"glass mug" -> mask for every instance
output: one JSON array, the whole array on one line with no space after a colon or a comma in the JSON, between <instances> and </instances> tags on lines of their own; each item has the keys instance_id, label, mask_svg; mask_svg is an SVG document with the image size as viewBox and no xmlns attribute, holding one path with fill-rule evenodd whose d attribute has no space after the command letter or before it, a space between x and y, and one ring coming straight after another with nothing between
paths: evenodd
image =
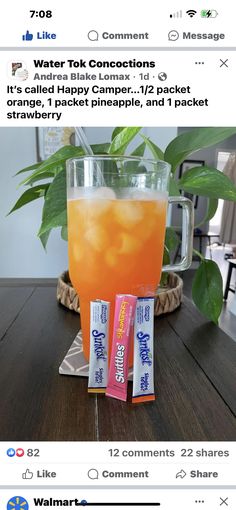
<instances>
[{"instance_id":1,"label":"glass mug","mask_svg":"<svg viewBox=\"0 0 236 510\"><path fill-rule=\"evenodd\" d=\"M69 271L71 281L79 296L84 356L89 361L90 329L90 300L101 299L110 302L110 324L109 341L111 347L115 297L116 294L132 294L140 297L155 296L162 270L168 271L172 270L179 271L187 269L192 261L193 211L192 202L184 197L168 197L168 187L170 171L170 165L162 161L154 161L141 158L121 156L99 156L95 155L67 160L67 195ZM181 263L162 267L168 202L181 204L183 213L182 258Z\"/></svg>"}]
</instances>

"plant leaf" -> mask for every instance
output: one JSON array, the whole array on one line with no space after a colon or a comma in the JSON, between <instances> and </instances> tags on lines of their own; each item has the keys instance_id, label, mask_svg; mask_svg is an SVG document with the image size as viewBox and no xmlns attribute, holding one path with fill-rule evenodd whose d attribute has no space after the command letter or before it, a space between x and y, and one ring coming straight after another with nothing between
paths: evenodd
<instances>
[{"instance_id":1,"label":"plant leaf","mask_svg":"<svg viewBox=\"0 0 236 510\"><path fill-rule=\"evenodd\" d=\"M15 176L16 176L22 173L35 170L41 166L42 162L39 162L37 163L24 168L16 173Z\"/></svg>"},{"instance_id":2,"label":"plant leaf","mask_svg":"<svg viewBox=\"0 0 236 510\"><path fill-rule=\"evenodd\" d=\"M219 198L227 200L236 201L236 187L230 179L224 174L218 170L210 167L205 166L203 167L195 167L190 169L183 174L178 184L180 188L185 191L193 194L198 195L206 196L210 198Z\"/></svg>"},{"instance_id":3,"label":"plant leaf","mask_svg":"<svg viewBox=\"0 0 236 510\"><path fill-rule=\"evenodd\" d=\"M208 204L206 213L204 217L200 223L195 226L196 227L198 227L206 223L213 218L217 210L218 206L218 199L213 198L209 198L208 200Z\"/></svg>"},{"instance_id":4,"label":"plant leaf","mask_svg":"<svg viewBox=\"0 0 236 510\"><path fill-rule=\"evenodd\" d=\"M163 265L167 265L170 264L170 256L169 251L166 245L164 245L163 260Z\"/></svg>"},{"instance_id":5,"label":"plant leaf","mask_svg":"<svg viewBox=\"0 0 236 510\"><path fill-rule=\"evenodd\" d=\"M37 174L37 176L46 171L51 172L55 175L60 171L62 171L65 167L65 163L67 159L74 157L78 157L84 154L82 147L77 147L70 145L61 148L54 154L46 160L42 162L34 174L31 176L22 181L20 184L26 184L30 183L32 176L34 175L34 178Z\"/></svg>"},{"instance_id":6,"label":"plant leaf","mask_svg":"<svg viewBox=\"0 0 236 510\"><path fill-rule=\"evenodd\" d=\"M180 135L170 142L165 151L164 158L165 156L165 161L169 162L172 166L172 171L174 172L178 165L183 162L186 158L194 152L199 150L216 144L228 138L236 133L236 127L228 128L207 128L196 128L186 133Z\"/></svg>"},{"instance_id":7,"label":"plant leaf","mask_svg":"<svg viewBox=\"0 0 236 510\"><path fill-rule=\"evenodd\" d=\"M168 272L162 272L159 286L162 287L166 286L168 282Z\"/></svg>"},{"instance_id":8,"label":"plant leaf","mask_svg":"<svg viewBox=\"0 0 236 510\"><path fill-rule=\"evenodd\" d=\"M54 176L55 175L51 172L45 172L35 176L34 175L33 173L27 184L24 185L26 186L31 185L37 182L39 182L46 179L52 179Z\"/></svg>"},{"instance_id":9,"label":"plant leaf","mask_svg":"<svg viewBox=\"0 0 236 510\"><path fill-rule=\"evenodd\" d=\"M111 138L112 142L114 138L126 128L124 127L117 127L113 130Z\"/></svg>"},{"instance_id":10,"label":"plant leaf","mask_svg":"<svg viewBox=\"0 0 236 510\"><path fill-rule=\"evenodd\" d=\"M138 133L140 131L141 127L127 127L122 129L113 139L110 145L109 152L109 154L124 154L125 151L129 144L135 137Z\"/></svg>"},{"instance_id":11,"label":"plant leaf","mask_svg":"<svg viewBox=\"0 0 236 510\"><path fill-rule=\"evenodd\" d=\"M110 145L110 143L104 143L102 144L95 144L91 145L91 148L93 152L95 155L102 154L108 154L109 149Z\"/></svg>"},{"instance_id":12,"label":"plant leaf","mask_svg":"<svg viewBox=\"0 0 236 510\"><path fill-rule=\"evenodd\" d=\"M50 170L45 171L40 169L35 172L34 172L18 185L18 188L22 186L22 185L27 186L31 186L34 182L38 182L41 180L41 176L44 176L46 172L50 178L54 178L57 174L58 173L64 169L65 169L65 164L63 165L56 165Z\"/></svg>"},{"instance_id":13,"label":"plant leaf","mask_svg":"<svg viewBox=\"0 0 236 510\"><path fill-rule=\"evenodd\" d=\"M66 146L56 152L53 156L51 156L37 167L37 171L20 183L21 186L23 184L28 185L40 181L41 174L43 175L42 179L44 179L46 175L52 177L56 175L61 171L65 169L65 161L71 157L78 157L84 154L82 147ZM102 144L95 144L91 146L94 154L107 154L110 146L109 142ZM53 159L56 153L59 157L63 156L61 160ZM62 149L66 149L65 151Z\"/></svg>"},{"instance_id":14,"label":"plant leaf","mask_svg":"<svg viewBox=\"0 0 236 510\"><path fill-rule=\"evenodd\" d=\"M56 227L63 226L67 226L67 214L66 191L66 172L64 171L58 174L50 185L45 198L44 209L43 207L42 223L38 235L39 237L44 233L49 230Z\"/></svg>"},{"instance_id":15,"label":"plant leaf","mask_svg":"<svg viewBox=\"0 0 236 510\"><path fill-rule=\"evenodd\" d=\"M170 263L170 256L169 251L166 245L164 245L163 262L163 266L165 265L169 265ZM161 286L165 286L167 284L168 280L168 272L163 271L161 276L160 285Z\"/></svg>"},{"instance_id":16,"label":"plant leaf","mask_svg":"<svg viewBox=\"0 0 236 510\"><path fill-rule=\"evenodd\" d=\"M165 241L165 245L169 252L175 250L180 243L180 240L177 234L173 228L174 227L168 227L166 228Z\"/></svg>"},{"instance_id":17,"label":"plant leaf","mask_svg":"<svg viewBox=\"0 0 236 510\"><path fill-rule=\"evenodd\" d=\"M145 150L146 146L145 142L142 143L138 146L136 148L130 155L130 156L139 157L143 157L144 155Z\"/></svg>"},{"instance_id":18,"label":"plant leaf","mask_svg":"<svg viewBox=\"0 0 236 510\"><path fill-rule=\"evenodd\" d=\"M8 215L17 210L23 206L35 200L44 196L50 185L49 183L45 184L42 184L31 188L25 191L17 201L13 207L8 214Z\"/></svg>"},{"instance_id":19,"label":"plant leaf","mask_svg":"<svg viewBox=\"0 0 236 510\"><path fill-rule=\"evenodd\" d=\"M197 255L197 257L201 260L205 260L203 255L202 254L202 253L197 250L193 248L193 254Z\"/></svg>"},{"instance_id":20,"label":"plant leaf","mask_svg":"<svg viewBox=\"0 0 236 510\"><path fill-rule=\"evenodd\" d=\"M68 241L68 231L67 226L63 226L61 229L61 237L64 241Z\"/></svg>"},{"instance_id":21,"label":"plant leaf","mask_svg":"<svg viewBox=\"0 0 236 510\"><path fill-rule=\"evenodd\" d=\"M155 160L164 160L164 154L162 150L153 142L147 137L145 135L141 134L141 136L145 142L145 143L150 150Z\"/></svg>"},{"instance_id":22,"label":"plant leaf","mask_svg":"<svg viewBox=\"0 0 236 510\"><path fill-rule=\"evenodd\" d=\"M192 290L192 295L194 302L199 309L203 314L205 316L217 324L219 316L220 315L223 303L223 286L222 277L219 269L217 265L214 261L206 259L202 261L200 265L195 274Z\"/></svg>"},{"instance_id":23,"label":"plant leaf","mask_svg":"<svg viewBox=\"0 0 236 510\"><path fill-rule=\"evenodd\" d=\"M177 182L174 177L172 173L170 176L169 183L169 196L179 196L180 194Z\"/></svg>"},{"instance_id":24,"label":"plant leaf","mask_svg":"<svg viewBox=\"0 0 236 510\"><path fill-rule=\"evenodd\" d=\"M46 250L46 246L48 241L49 236L51 232L51 230L49 230L44 233L38 236L42 244L44 249Z\"/></svg>"}]
</instances>

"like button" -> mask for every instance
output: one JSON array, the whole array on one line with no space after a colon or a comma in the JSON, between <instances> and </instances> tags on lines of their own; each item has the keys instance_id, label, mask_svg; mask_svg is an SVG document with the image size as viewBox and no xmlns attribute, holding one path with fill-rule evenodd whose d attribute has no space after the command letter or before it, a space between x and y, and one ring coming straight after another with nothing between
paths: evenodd
<instances>
[{"instance_id":1,"label":"like button","mask_svg":"<svg viewBox=\"0 0 236 510\"><path fill-rule=\"evenodd\" d=\"M33 478L33 472L29 472L31 471L28 469L25 470L27 471L23 473L22 476L23 479L27 479L28 480Z\"/></svg>"}]
</instances>

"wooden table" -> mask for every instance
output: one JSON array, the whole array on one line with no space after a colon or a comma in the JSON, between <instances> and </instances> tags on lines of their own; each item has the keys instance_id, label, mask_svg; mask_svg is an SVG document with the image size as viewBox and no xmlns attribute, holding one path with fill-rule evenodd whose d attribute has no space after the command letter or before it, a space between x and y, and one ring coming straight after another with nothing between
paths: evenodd
<instances>
[{"instance_id":1,"label":"wooden table","mask_svg":"<svg viewBox=\"0 0 236 510\"><path fill-rule=\"evenodd\" d=\"M58 368L80 326L79 316L58 305L55 296L55 284L26 282L21 283L2 280L0 289L0 440L146 440L236 440L236 343L217 327L203 318L189 300L185 298L181 308L172 314L157 319L155 325L155 357L156 391L158 397L154 403L134 405L101 396L87 395L87 379L58 375Z\"/></svg>"}]
</instances>

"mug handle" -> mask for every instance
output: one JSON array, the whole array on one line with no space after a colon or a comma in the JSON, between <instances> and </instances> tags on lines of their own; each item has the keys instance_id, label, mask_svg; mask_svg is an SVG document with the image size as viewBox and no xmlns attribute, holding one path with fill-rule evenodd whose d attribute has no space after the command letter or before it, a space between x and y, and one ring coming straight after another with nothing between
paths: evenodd
<instances>
[{"instance_id":1,"label":"mug handle","mask_svg":"<svg viewBox=\"0 0 236 510\"><path fill-rule=\"evenodd\" d=\"M185 197L175 196L177 197L169 197L168 200L169 204L180 204L182 209L182 237L181 252L182 258L180 262L176 264L172 264L166 265L162 267L162 271L173 271L177 272L187 270L190 266L192 261L193 239L194 217L194 210L192 201Z\"/></svg>"}]
</instances>

